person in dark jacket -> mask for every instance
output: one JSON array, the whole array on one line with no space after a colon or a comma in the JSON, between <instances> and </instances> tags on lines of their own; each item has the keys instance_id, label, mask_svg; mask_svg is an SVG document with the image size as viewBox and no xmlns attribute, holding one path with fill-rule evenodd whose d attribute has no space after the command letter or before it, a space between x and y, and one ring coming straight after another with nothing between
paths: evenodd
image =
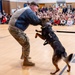
<instances>
[{"instance_id":1,"label":"person in dark jacket","mask_svg":"<svg viewBox=\"0 0 75 75\"><path fill-rule=\"evenodd\" d=\"M30 45L29 40L27 36L24 32L28 27L30 24L35 25L33 26L40 25L41 25L41 21L36 15L37 10L38 12L38 8L39 8L37 3L33 2L32 2L29 4L31 5L24 8L22 8L16 11L12 16L9 22L9 28L8 29L10 33L19 43L22 47L22 54L21 58L24 59L23 64L23 66L33 66L36 64L32 62L31 62L28 60L30 51Z\"/></svg>"}]
</instances>

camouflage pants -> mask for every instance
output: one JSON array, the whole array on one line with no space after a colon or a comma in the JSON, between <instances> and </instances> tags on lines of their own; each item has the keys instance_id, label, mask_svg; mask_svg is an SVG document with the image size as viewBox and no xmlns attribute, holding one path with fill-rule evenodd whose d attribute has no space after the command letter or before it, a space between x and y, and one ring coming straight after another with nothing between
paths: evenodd
<instances>
[{"instance_id":1,"label":"camouflage pants","mask_svg":"<svg viewBox=\"0 0 75 75\"><path fill-rule=\"evenodd\" d=\"M25 58L29 57L30 49L30 45L29 40L25 33L21 30L13 26L9 26L8 31L9 29L10 34L15 38L22 47L22 54L21 58Z\"/></svg>"}]
</instances>

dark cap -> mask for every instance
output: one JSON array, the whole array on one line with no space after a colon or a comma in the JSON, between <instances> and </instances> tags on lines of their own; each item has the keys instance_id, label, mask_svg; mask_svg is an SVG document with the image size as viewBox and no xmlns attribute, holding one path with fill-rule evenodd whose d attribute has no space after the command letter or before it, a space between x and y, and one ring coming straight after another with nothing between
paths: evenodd
<instances>
[{"instance_id":1,"label":"dark cap","mask_svg":"<svg viewBox=\"0 0 75 75\"><path fill-rule=\"evenodd\" d=\"M38 6L38 7L40 6L36 3L35 2L31 2L30 5Z\"/></svg>"}]
</instances>

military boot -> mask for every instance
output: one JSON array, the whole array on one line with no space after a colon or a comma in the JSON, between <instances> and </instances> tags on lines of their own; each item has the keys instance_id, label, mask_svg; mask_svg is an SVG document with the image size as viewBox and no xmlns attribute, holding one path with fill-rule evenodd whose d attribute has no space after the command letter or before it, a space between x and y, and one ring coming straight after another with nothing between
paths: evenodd
<instances>
[{"instance_id":1,"label":"military boot","mask_svg":"<svg viewBox=\"0 0 75 75\"><path fill-rule=\"evenodd\" d=\"M23 64L23 66L35 66L35 63L30 62L27 57L26 59L25 57Z\"/></svg>"}]
</instances>

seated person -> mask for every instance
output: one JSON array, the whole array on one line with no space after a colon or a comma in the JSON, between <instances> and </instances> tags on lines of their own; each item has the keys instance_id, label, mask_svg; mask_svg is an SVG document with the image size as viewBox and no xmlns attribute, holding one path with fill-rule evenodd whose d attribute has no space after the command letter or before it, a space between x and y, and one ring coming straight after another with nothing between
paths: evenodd
<instances>
[{"instance_id":1,"label":"seated person","mask_svg":"<svg viewBox=\"0 0 75 75\"><path fill-rule=\"evenodd\" d=\"M60 25L65 25L66 24L66 20L63 18L61 18Z\"/></svg>"},{"instance_id":2,"label":"seated person","mask_svg":"<svg viewBox=\"0 0 75 75\"><path fill-rule=\"evenodd\" d=\"M74 22L72 18L68 18L66 26L67 25L68 26L72 26Z\"/></svg>"},{"instance_id":3,"label":"seated person","mask_svg":"<svg viewBox=\"0 0 75 75\"><path fill-rule=\"evenodd\" d=\"M1 23L4 24L7 22L7 17L6 16L2 16L2 18Z\"/></svg>"},{"instance_id":4,"label":"seated person","mask_svg":"<svg viewBox=\"0 0 75 75\"><path fill-rule=\"evenodd\" d=\"M60 25L60 19L59 18L55 18L54 21L54 25Z\"/></svg>"}]
</instances>

